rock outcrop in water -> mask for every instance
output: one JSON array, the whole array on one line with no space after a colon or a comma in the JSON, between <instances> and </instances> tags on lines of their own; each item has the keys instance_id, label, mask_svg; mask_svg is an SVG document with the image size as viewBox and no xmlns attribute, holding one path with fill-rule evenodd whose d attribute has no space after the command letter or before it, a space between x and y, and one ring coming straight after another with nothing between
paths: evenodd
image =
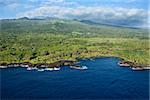
<instances>
[{"instance_id":1,"label":"rock outcrop in water","mask_svg":"<svg viewBox=\"0 0 150 100\"><path fill-rule=\"evenodd\" d=\"M150 70L150 65L146 65L138 64L128 61L127 61L121 60L123 61L118 62L118 65L121 67L129 67L133 70L137 71L144 70Z\"/></svg>"},{"instance_id":2,"label":"rock outcrop in water","mask_svg":"<svg viewBox=\"0 0 150 100\"><path fill-rule=\"evenodd\" d=\"M77 65L73 66L70 66L70 68L82 70L84 70L89 69L85 66L82 66Z\"/></svg>"}]
</instances>

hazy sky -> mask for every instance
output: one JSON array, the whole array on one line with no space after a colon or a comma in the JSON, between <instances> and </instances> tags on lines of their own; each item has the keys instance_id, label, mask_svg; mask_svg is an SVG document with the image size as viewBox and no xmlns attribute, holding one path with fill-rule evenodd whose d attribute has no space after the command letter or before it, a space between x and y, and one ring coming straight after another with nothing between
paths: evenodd
<instances>
[{"instance_id":1,"label":"hazy sky","mask_svg":"<svg viewBox=\"0 0 150 100\"><path fill-rule=\"evenodd\" d=\"M1 14L0 15L0 19L13 18L27 17L31 18L45 16L63 18L83 19L91 20L104 23L118 24L125 25L142 26L146 26L148 21L147 19L148 17L148 6L149 0L0 0L0 10Z\"/></svg>"}]
</instances>

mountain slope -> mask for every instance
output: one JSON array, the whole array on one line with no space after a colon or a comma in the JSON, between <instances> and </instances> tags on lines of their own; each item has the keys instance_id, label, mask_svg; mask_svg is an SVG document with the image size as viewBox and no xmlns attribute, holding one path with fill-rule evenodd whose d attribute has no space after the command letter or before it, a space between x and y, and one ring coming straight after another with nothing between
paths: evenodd
<instances>
[{"instance_id":1,"label":"mountain slope","mask_svg":"<svg viewBox=\"0 0 150 100\"><path fill-rule=\"evenodd\" d=\"M56 62L60 60L76 60L79 58L86 58L104 56L115 56L123 58L128 61L140 64L149 64L149 48L148 31L140 29L135 29L105 25L97 24L99 25L91 25L87 23L76 20L67 20L54 18L40 19L36 19L20 18L22 19L1 20L0 43L0 63L27 62L36 63L51 63Z\"/></svg>"},{"instance_id":2,"label":"mountain slope","mask_svg":"<svg viewBox=\"0 0 150 100\"><path fill-rule=\"evenodd\" d=\"M111 37L136 37L145 38L149 35L148 34L147 30L141 29L134 29L130 28L120 27L109 25L95 23L91 21L85 20L80 21L74 20L67 20L54 18L38 19L21 18L19 19L5 20L1 20L1 31L4 32L10 32L19 33L28 32L39 33L43 33L47 32L55 34L58 33L56 34L62 33L60 34L75 35L90 36L94 36Z\"/></svg>"}]
</instances>

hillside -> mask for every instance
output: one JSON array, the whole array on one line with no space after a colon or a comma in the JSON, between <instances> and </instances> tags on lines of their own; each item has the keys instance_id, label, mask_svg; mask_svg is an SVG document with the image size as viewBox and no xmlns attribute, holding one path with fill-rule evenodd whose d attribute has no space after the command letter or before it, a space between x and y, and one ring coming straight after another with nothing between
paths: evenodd
<instances>
[{"instance_id":1,"label":"hillside","mask_svg":"<svg viewBox=\"0 0 150 100\"><path fill-rule=\"evenodd\" d=\"M87 21L83 20L84 21L73 20L69 20L53 18L41 19L37 19L19 18L21 19L7 20L1 20L1 31L4 32L23 33L25 32L46 33L48 32L53 34L57 34L61 33L61 34L85 36L85 37L92 36L112 37L127 37L134 38L132 37L143 38L147 38L148 34L147 30L141 29L136 29L121 27L114 26L103 24L98 24L91 21Z\"/></svg>"},{"instance_id":2,"label":"hillside","mask_svg":"<svg viewBox=\"0 0 150 100\"><path fill-rule=\"evenodd\" d=\"M90 23L85 23L85 21L71 20L59 19L55 18L39 19L34 19L23 18L19 19L11 19L1 20L0 45L0 63L22 62L41 63L50 63L55 62L61 60L75 60L79 58L84 58L104 56L115 56L120 57L133 62L141 64L149 64L149 62L148 31L143 29L136 29L121 27L107 25L101 24Z\"/></svg>"}]
</instances>

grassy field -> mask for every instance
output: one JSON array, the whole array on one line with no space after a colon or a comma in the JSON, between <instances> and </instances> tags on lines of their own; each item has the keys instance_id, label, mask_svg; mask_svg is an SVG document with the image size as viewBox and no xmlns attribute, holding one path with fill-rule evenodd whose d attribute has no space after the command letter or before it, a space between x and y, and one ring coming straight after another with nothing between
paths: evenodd
<instances>
[{"instance_id":1,"label":"grassy field","mask_svg":"<svg viewBox=\"0 0 150 100\"><path fill-rule=\"evenodd\" d=\"M134 62L140 64L150 64L149 57L149 48L148 31L141 29L133 29L120 27L116 27L103 25L91 25L79 22L80 21L62 20L58 19L52 20L33 20L20 19L16 20L1 20L0 47L0 63L24 62L39 63L50 63L55 62L61 60L75 60L79 58L101 57L102 56L114 56L123 58L126 60Z\"/></svg>"}]
</instances>

